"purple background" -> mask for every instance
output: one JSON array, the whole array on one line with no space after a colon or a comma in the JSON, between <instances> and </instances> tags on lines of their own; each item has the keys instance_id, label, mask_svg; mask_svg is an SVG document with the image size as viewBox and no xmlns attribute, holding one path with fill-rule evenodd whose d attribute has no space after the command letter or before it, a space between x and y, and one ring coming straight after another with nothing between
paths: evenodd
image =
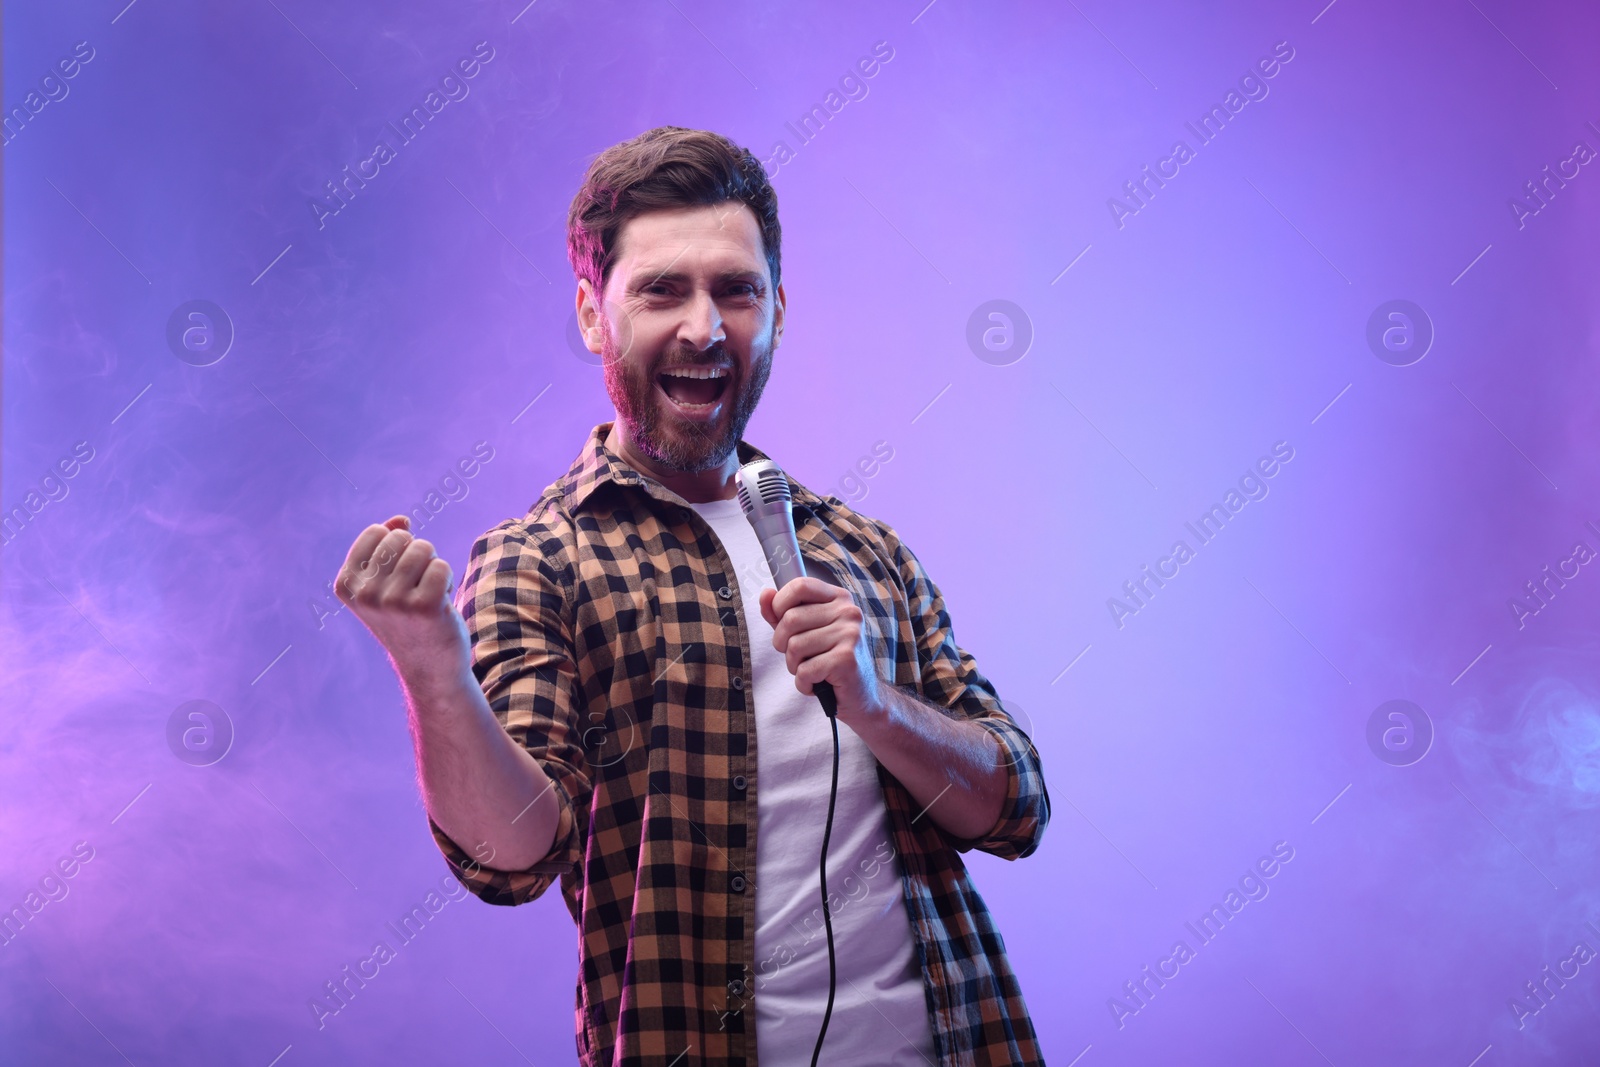
<instances>
[{"instance_id":1,"label":"purple background","mask_svg":"<svg viewBox=\"0 0 1600 1067\"><path fill-rule=\"evenodd\" d=\"M556 891L519 910L453 902L320 1032L307 1003L447 873L426 832L399 692L382 650L349 612L323 617L326 587L362 526L417 506L480 440L495 456L423 529L460 574L474 536L530 504L610 411L599 375L565 340L574 284L563 251L564 213L587 161L605 146L662 123L719 129L767 160L781 138L787 340L748 436L813 489L848 496L901 531L947 594L960 637L1038 741L1055 815L1038 854L1014 865L972 853L1051 1063L1515 1064L1592 1056L1600 966L1586 966L1520 1029L1508 1001L1581 941L1600 951L1600 718L1592 564L1519 625L1509 601L1581 541L1600 549L1594 356L1600 167L1590 162L1520 228L1509 201L1581 141L1600 150L1599 14L1583 3L1267 4L804 4L346 3L6 3L3 94L9 110L81 39L96 55L4 148L4 457L0 504L10 512L80 440L95 456L1 550L0 907L11 909L81 840L95 855L0 953L0 1062L98 1064L571 1063L575 932ZM1295 850L1269 888L1121 1027L1108 1003L1279 840ZM1107 604L1279 440L1295 450L1268 487L1120 629ZM1119 228L1107 204L1280 41L1295 51L1255 100ZM482 40L496 58L321 229L309 204ZM168 348L168 316L196 297L224 308L238 336L219 363L192 367ZM1392 367L1365 340L1369 315L1396 297L1423 307L1437 337L1420 363ZM1368 717L1391 698L1419 704L1437 735L1420 763L1389 766L1367 744ZM167 745L168 718L196 698L219 704L237 733L220 763L190 767ZM1005 367L978 359L966 340L969 315L997 297L1024 309L1032 348ZM894 57L804 146L788 128L881 40ZM895 452L870 480L842 481L879 440Z\"/></svg>"}]
</instances>

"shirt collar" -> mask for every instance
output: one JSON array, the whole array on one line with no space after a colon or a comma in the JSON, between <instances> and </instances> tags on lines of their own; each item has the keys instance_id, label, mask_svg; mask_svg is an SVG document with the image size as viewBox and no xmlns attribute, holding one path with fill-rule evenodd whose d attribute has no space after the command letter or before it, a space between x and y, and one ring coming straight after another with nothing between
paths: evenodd
<instances>
[{"instance_id":1,"label":"shirt collar","mask_svg":"<svg viewBox=\"0 0 1600 1067\"><path fill-rule=\"evenodd\" d=\"M623 486L638 487L651 496L682 506L688 503L656 480L640 473L607 444L614 422L604 422L594 428L580 453L559 485L569 514L575 514L595 491L608 482ZM819 508L828 509L828 503L784 472L789 483L794 504L814 512ZM736 445L740 463L744 464L769 458L762 450L742 440Z\"/></svg>"}]
</instances>

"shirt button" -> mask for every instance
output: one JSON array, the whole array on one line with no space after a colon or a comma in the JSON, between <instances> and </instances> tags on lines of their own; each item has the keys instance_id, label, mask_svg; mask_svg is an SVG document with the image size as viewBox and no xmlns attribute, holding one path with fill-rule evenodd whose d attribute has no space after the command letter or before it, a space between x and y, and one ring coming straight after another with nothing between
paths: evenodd
<instances>
[{"instance_id":1,"label":"shirt button","mask_svg":"<svg viewBox=\"0 0 1600 1067\"><path fill-rule=\"evenodd\" d=\"M730 994L734 996L742 996L745 991L745 983L740 979L736 979L729 982L727 987Z\"/></svg>"},{"instance_id":2,"label":"shirt button","mask_svg":"<svg viewBox=\"0 0 1600 1067\"><path fill-rule=\"evenodd\" d=\"M717 590L717 595L723 599L731 599L733 594L731 588L725 584Z\"/></svg>"},{"instance_id":3,"label":"shirt button","mask_svg":"<svg viewBox=\"0 0 1600 1067\"><path fill-rule=\"evenodd\" d=\"M741 876L735 874L730 881L730 886L733 892L738 893L742 893L745 888L745 879Z\"/></svg>"},{"instance_id":4,"label":"shirt button","mask_svg":"<svg viewBox=\"0 0 1600 1067\"><path fill-rule=\"evenodd\" d=\"M689 521L690 513L688 509L680 509L678 513L678 521L682 523L686 523Z\"/></svg>"},{"instance_id":5,"label":"shirt button","mask_svg":"<svg viewBox=\"0 0 1600 1067\"><path fill-rule=\"evenodd\" d=\"M744 686L744 680L742 676L734 676L732 680L732 684L735 689L741 690Z\"/></svg>"},{"instance_id":6,"label":"shirt button","mask_svg":"<svg viewBox=\"0 0 1600 1067\"><path fill-rule=\"evenodd\" d=\"M747 785L746 775L738 774L732 777L732 784L734 789L742 791L746 789Z\"/></svg>"}]
</instances>

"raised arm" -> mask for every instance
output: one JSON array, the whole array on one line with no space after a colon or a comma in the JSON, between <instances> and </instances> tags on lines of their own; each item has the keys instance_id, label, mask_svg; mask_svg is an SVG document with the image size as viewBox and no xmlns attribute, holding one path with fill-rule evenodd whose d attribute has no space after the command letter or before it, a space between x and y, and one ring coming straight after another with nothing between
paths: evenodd
<instances>
[{"instance_id":1,"label":"raised arm","mask_svg":"<svg viewBox=\"0 0 1600 1067\"><path fill-rule=\"evenodd\" d=\"M428 541L412 537L406 517L398 515L382 525L371 525L356 538L335 583L336 591L385 648L405 693L424 803L436 829L472 853L469 860L455 864L515 871L530 867L550 853L563 813L549 776L497 718L473 670L473 647L462 615L450 598L451 569Z\"/></svg>"}]
</instances>

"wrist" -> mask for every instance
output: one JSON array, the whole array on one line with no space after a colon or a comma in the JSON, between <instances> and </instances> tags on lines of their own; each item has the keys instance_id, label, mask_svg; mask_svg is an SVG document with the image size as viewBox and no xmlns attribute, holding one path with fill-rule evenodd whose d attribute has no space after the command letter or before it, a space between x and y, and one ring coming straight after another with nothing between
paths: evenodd
<instances>
[{"instance_id":1,"label":"wrist","mask_svg":"<svg viewBox=\"0 0 1600 1067\"><path fill-rule=\"evenodd\" d=\"M455 698L469 689L478 690L477 680L466 663L454 661L420 663L410 662L403 664L391 655L391 659L402 687L411 702L422 706L448 705L455 702Z\"/></svg>"},{"instance_id":2,"label":"wrist","mask_svg":"<svg viewBox=\"0 0 1600 1067\"><path fill-rule=\"evenodd\" d=\"M903 698L896 687L886 682L880 682L874 699L848 718L841 712L840 717L870 748L894 733L903 725L905 712Z\"/></svg>"}]
</instances>

